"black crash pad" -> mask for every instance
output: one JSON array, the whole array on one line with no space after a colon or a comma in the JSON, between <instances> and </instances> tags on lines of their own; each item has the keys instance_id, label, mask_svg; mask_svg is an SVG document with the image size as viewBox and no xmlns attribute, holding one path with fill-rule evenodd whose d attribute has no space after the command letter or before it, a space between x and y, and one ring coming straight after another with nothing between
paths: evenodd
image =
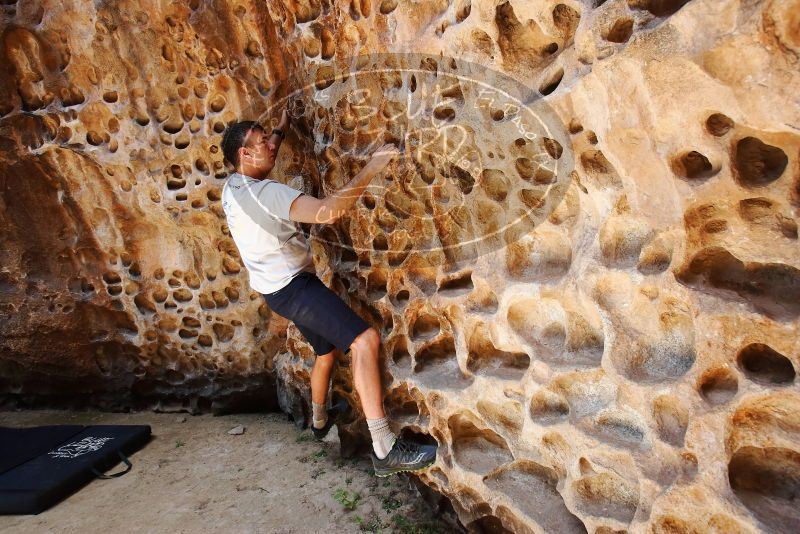
<instances>
[{"instance_id":1,"label":"black crash pad","mask_svg":"<svg viewBox=\"0 0 800 534\"><path fill-rule=\"evenodd\" d=\"M127 462L125 455L133 453L150 441L151 427L144 425L103 425L89 426L61 425L29 428L16 428L0 427L0 514L35 514L45 510L71 494L121 461Z\"/></svg>"}]
</instances>

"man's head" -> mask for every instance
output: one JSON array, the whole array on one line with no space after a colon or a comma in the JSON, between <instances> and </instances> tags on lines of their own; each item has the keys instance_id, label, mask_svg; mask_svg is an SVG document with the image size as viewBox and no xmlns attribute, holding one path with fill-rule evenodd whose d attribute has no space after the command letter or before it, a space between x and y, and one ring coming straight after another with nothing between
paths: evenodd
<instances>
[{"instance_id":1,"label":"man's head","mask_svg":"<svg viewBox=\"0 0 800 534\"><path fill-rule=\"evenodd\" d=\"M222 148L225 159L239 172L258 179L262 179L270 172L274 165L278 147L269 142L269 136L259 124L253 121L241 121L229 125L223 135Z\"/></svg>"}]
</instances>

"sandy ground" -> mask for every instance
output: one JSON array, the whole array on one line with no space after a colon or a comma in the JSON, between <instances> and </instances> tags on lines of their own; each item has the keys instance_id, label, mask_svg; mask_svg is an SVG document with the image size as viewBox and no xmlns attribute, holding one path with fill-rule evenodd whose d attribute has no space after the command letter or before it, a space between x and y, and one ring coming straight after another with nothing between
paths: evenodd
<instances>
[{"instance_id":1,"label":"sandy ground","mask_svg":"<svg viewBox=\"0 0 800 534\"><path fill-rule=\"evenodd\" d=\"M414 534L453 531L420 495L407 474L379 479L372 475L370 458L341 459L335 428L322 444L313 440L309 431L298 432L283 414L248 414L223 416L144 413L127 414L87 412L26 411L22 412L0 412L0 426L29 426L53 424L148 424L152 426L153 441L130 457L134 470L118 479L96 480L52 508L36 516L0 516L0 532L28 533L55 532L106 533L110 532L187 533L218 532L317 533L396 532ZM228 431L239 425L246 427L243 435L228 435Z\"/></svg>"}]
</instances>

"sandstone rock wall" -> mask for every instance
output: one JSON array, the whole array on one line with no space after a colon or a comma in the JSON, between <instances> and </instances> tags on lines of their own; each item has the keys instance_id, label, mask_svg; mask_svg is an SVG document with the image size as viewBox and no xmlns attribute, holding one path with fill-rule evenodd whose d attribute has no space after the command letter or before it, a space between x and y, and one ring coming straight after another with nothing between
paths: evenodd
<instances>
[{"instance_id":1,"label":"sandstone rock wall","mask_svg":"<svg viewBox=\"0 0 800 534\"><path fill-rule=\"evenodd\" d=\"M326 280L368 314L384 333L389 409L398 422L437 439L441 459L423 480L453 498L465 522L476 528L545 532L792 532L795 528L800 443L796 418L800 247L797 238L800 133L794 85L798 80L797 2L688 2L356 2L339 10L323 6L299 17L296 32L320 106L306 113L323 137L308 147L335 161L373 141L350 133L354 124L393 140L397 124L391 111L419 106L420 66L448 84L459 70L448 58L464 60L517 77L540 94L559 117L567 133L555 132L556 146L532 147L502 106L484 108L468 82L448 91L446 105L429 98L426 113L443 123L469 125L468 152L482 171L471 181L468 165L405 147L405 159L359 203L359 212L333 229L315 229ZM427 54L417 65L399 57L399 78L358 76L358 86L383 102L350 100L347 54L374 48L376 28L385 50ZM311 354L291 328L289 355L279 363L286 382L302 392ZM347 50L329 57L316 51L319 25L348 41ZM540 172L542 151L574 172L567 179ZM528 207L533 219L523 233L508 221ZM561 184L560 202L539 219L536 212ZM335 389L353 398L346 368L339 375ZM477 236L484 238L478 251L455 246ZM497 227L500 244L489 244ZM344 434L358 433L357 421Z\"/></svg>"},{"instance_id":2,"label":"sandstone rock wall","mask_svg":"<svg viewBox=\"0 0 800 534\"><path fill-rule=\"evenodd\" d=\"M272 45L277 39L265 6L260 4L127 2L44 2L4 2L2 9L2 55L0 81L0 212L2 219L2 323L0 335L0 390L12 404L48 401L61 405L89 402L106 407L154 406L163 408L218 409L239 401L274 402L273 355L282 347L286 322L274 320L260 297L250 291L234 244L227 232L219 200L226 173L218 143L225 124L248 111L256 114L264 109L287 65Z\"/></svg>"},{"instance_id":3,"label":"sandstone rock wall","mask_svg":"<svg viewBox=\"0 0 800 534\"><path fill-rule=\"evenodd\" d=\"M287 2L64 4L22 3L3 6L5 63L1 92L3 256L2 388L18 397L87 394L119 402L184 402L199 408L266 388L277 372L280 403L300 420L304 415L311 352L296 330L275 317L250 290L219 208L219 191L225 176L218 145L224 124L238 116L272 118L288 96L296 119L275 173L312 194L325 194L356 173L375 142L394 141L405 147L403 155L336 226L311 228L319 275L382 333L388 408L396 423L440 443L440 461L422 480L451 498L464 521L476 530L526 532L793 532L799 519L795 498L800 488L799 358L800 270L797 219L800 207L799 2L726 0L354 1L294 0ZM519 103L534 116L547 117L547 136L519 130L522 113L480 93L481 83L499 87L515 78L530 90ZM334 389L357 406L346 357L335 378ZM353 447L364 434L358 417L339 431Z\"/></svg>"}]
</instances>

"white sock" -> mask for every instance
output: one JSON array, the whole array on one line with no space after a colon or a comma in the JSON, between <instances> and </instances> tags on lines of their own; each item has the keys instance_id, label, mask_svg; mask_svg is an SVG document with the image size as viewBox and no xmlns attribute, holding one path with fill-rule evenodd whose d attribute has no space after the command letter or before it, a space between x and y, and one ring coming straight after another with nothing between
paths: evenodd
<instances>
[{"instance_id":1,"label":"white sock","mask_svg":"<svg viewBox=\"0 0 800 534\"><path fill-rule=\"evenodd\" d=\"M368 426L372 439L373 448L376 455L379 459L385 458L392 448L396 439L396 435L390 430L387 418L384 417L379 419L367 419Z\"/></svg>"},{"instance_id":2,"label":"white sock","mask_svg":"<svg viewBox=\"0 0 800 534\"><path fill-rule=\"evenodd\" d=\"M313 426L318 429L323 428L327 422L327 418L328 420L326 405L324 404L318 404L312 401L312 412Z\"/></svg>"}]
</instances>

